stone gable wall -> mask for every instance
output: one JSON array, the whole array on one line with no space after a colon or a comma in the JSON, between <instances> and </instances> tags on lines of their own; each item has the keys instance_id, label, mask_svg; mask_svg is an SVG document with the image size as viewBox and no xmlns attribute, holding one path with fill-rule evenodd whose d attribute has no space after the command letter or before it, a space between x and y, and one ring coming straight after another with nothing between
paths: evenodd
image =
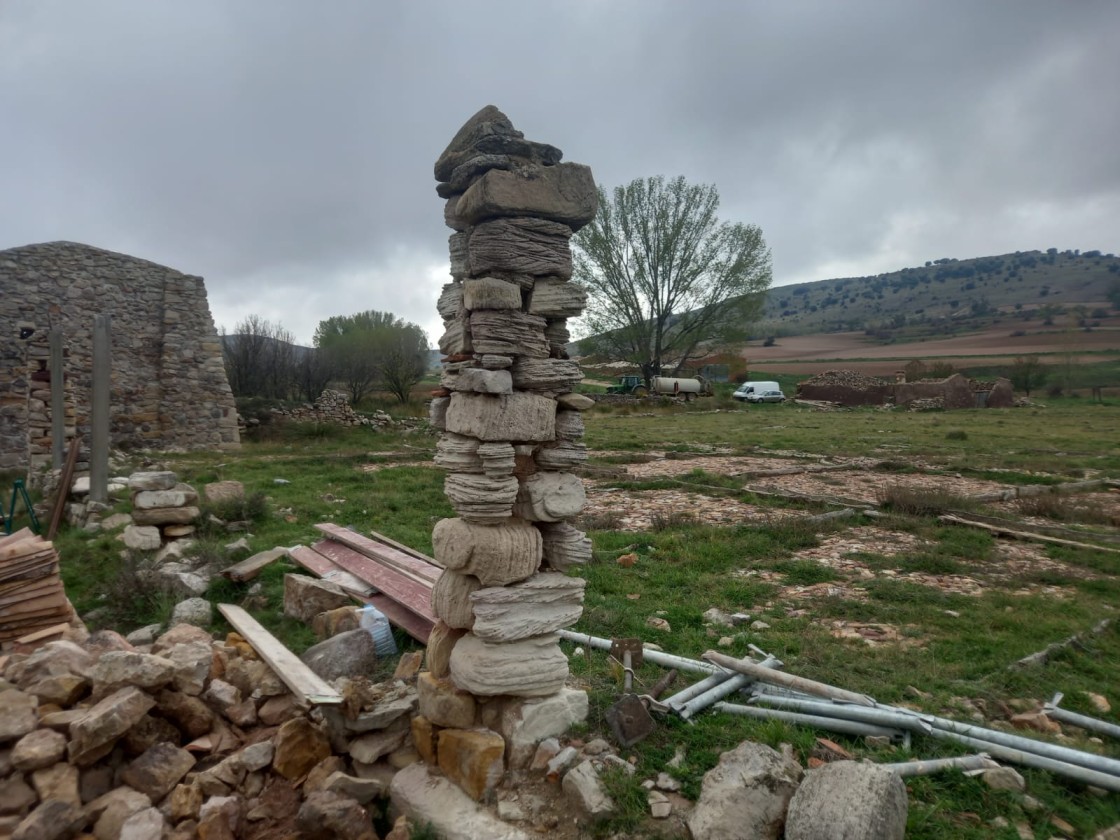
<instances>
[{"instance_id":1,"label":"stone gable wall","mask_svg":"<svg viewBox=\"0 0 1120 840\"><path fill-rule=\"evenodd\" d=\"M236 406L224 370L220 344L207 303L203 280L148 261L76 243L54 242L0 251L0 289L5 303L0 309L0 469L37 468L50 461L50 391L48 333L53 325L64 332L68 433L88 437L92 368L92 333L96 314L112 316L111 446L129 449L203 449L239 446Z\"/></svg>"}]
</instances>

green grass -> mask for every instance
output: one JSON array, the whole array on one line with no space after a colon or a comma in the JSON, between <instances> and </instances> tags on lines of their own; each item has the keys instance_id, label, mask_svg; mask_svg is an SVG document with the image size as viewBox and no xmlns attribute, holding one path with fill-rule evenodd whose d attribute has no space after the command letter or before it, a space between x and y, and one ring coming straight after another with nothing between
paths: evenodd
<instances>
[{"instance_id":1,"label":"green grass","mask_svg":"<svg viewBox=\"0 0 1120 840\"><path fill-rule=\"evenodd\" d=\"M953 499L877 519L872 525L917 536L920 547L896 554L870 550L849 556L871 570L873 578L797 555L866 522L850 520L813 523L795 517L760 526L712 527L691 522L687 510L666 513L649 532L621 532L609 518L591 522L594 560L576 572L588 581L584 613L576 629L604 637L637 637L693 659L729 636L724 652L743 657L753 644L783 659L787 671L861 692L888 703L915 702L910 686L931 695L920 703L930 711L960 717L953 698L967 697L998 714L999 704L1016 699L1042 700L1063 690L1069 708L1089 713L1083 692L1104 692L1120 710L1120 622L1079 648L1062 650L1045 668L1012 670L1013 662L1113 616L1120 601L1120 555L1049 545L1044 552L1070 569L1030 569L1014 581L1000 580L996 539L986 532L938 523L934 515ZM1047 409L915 414L861 410L823 414L785 405L717 412L703 402L649 410L651 417L595 409L586 416L588 446L615 452L605 463L640 461L652 449L687 457L723 446L740 455L786 450L837 458L883 454L882 486L925 468L1026 486L1094 475L1120 476L1120 408L1082 404ZM240 452L168 455L166 465L197 486L218 479L242 480L255 510L249 540L253 551L317 541L316 523L326 521L379 532L429 554L431 527L452 512L443 494L443 472L429 467L436 440L431 436L357 428L322 434L279 430L267 441L246 444ZM788 742L803 763L822 734L864 759L892 761L956 754L952 745L916 737L911 749L874 750L858 739L738 717L702 713L693 724L661 719L652 737L622 754L635 758L635 775L610 774L606 782L621 811L596 833L658 836L647 819L641 781L661 771L679 748L686 757L673 774L693 800L720 753L749 738L777 747ZM1027 820L1044 837L1049 813L1060 815L1086 836L1120 821L1118 797L1098 798L1045 772L1023 772L1043 811L1026 815L1014 796L989 790L977 779L949 773L910 781L909 839L992 837L991 819ZM115 538L65 529L58 540L67 592L81 614L100 607L102 624L124 630L166 618L172 602L166 593L132 585L136 570L122 560ZM280 560L249 586L216 579L207 595L213 599L243 604L297 653L314 641L307 627L281 615L284 575L297 567ZM624 492L657 489L687 490L774 507L821 507L740 492L744 480L696 469L673 479L614 482ZM589 650L572 660L572 680L589 691L592 713L581 738L607 734L604 715L622 689L603 652ZM833 622L889 624L907 644L870 645L833 636ZM953 594L920 582L930 576L969 576L985 585L981 595ZM770 627L708 627L702 614L711 607L748 614ZM241 535L210 529L197 548L220 564L225 543ZM663 672L650 663L638 669L637 686L648 688ZM1046 593L1016 594L1033 586L1060 586L1065 598ZM794 589L834 583L802 599ZM668 633L648 626L655 615L669 622ZM1109 743L1094 748L1120 757L1120 746ZM627 568L614 561L631 552L638 561ZM823 594L839 587L857 598ZM1071 728L1072 745L1088 746ZM400 647L413 644L398 633Z\"/></svg>"}]
</instances>

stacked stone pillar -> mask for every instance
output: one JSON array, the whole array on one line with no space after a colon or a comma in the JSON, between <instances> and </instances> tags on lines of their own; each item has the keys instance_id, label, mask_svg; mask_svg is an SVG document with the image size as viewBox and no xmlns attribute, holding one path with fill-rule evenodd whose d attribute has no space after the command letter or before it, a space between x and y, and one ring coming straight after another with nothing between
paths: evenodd
<instances>
[{"instance_id":1,"label":"stacked stone pillar","mask_svg":"<svg viewBox=\"0 0 1120 840\"><path fill-rule=\"evenodd\" d=\"M428 671L420 680L420 717L413 731L422 754L456 779L476 756L474 769L458 781L469 793L481 798L509 766L523 765L531 756L531 741L558 734L587 712L586 694L565 689L568 665L556 632L577 622L582 610L584 580L563 573L590 558L590 541L569 523L586 502L581 479L571 471L586 459L581 412L593 401L573 392L583 374L567 356L567 319L582 313L586 292L573 282L570 236L596 214L596 189L588 166L562 162L559 148L526 140L499 110L489 105L465 123L436 163L437 193L446 200L445 221L455 232L450 238L452 282L444 287L438 306L446 330L439 343L444 359L441 393L432 401L431 423L442 432L435 461L446 470L445 491L458 517L440 521L432 532L435 559L444 569L433 590L433 609L440 620L428 641Z\"/></svg>"}]
</instances>

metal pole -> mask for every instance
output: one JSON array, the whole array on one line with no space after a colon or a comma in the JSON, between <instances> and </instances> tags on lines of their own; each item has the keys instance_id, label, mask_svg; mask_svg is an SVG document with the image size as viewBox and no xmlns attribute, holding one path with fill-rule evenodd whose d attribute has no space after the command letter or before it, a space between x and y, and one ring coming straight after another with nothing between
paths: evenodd
<instances>
[{"instance_id":1,"label":"metal pole","mask_svg":"<svg viewBox=\"0 0 1120 840\"><path fill-rule=\"evenodd\" d=\"M1120 726L1095 718L1059 708L1057 704L1062 696L1058 695L1050 703L1045 705L1043 711L1049 717L1059 721L1077 726L1084 729L1101 733L1120 740Z\"/></svg>"},{"instance_id":2,"label":"metal pole","mask_svg":"<svg viewBox=\"0 0 1120 840\"><path fill-rule=\"evenodd\" d=\"M52 469L61 470L65 443L65 414L63 352L63 336L60 329L54 328L49 331L49 368L51 384L51 415Z\"/></svg>"},{"instance_id":3,"label":"metal pole","mask_svg":"<svg viewBox=\"0 0 1120 840\"><path fill-rule=\"evenodd\" d=\"M712 687L684 703L676 710L682 719L688 720L697 713L728 696L748 686L754 682L754 678L741 674L735 674L728 679ZM758 665L767 668L775 668L783 663L773 656L769 656Z\"/></svg>"},{"instance_id":4,"label":"metal pole","mask_svg":"<svg viewBox=\"0 0 1120 840\"><path fill-rule=\"evenodd\" d=\"M714 705L715 709L733 714L762 719L778 719L792 724L808 726L856 736L883 736L893 738L901 738L903 734L900 730L837 718L823 717L721 702Z\"/></svg>"},{"instance_id":5,"label":"metal pole","mask_svg":"<svg viewBox=\"0 0 1120 840\"><path fill-rule=\"evenodd\" d=\"M758 680L796 689L811 694L866 706L876 706L875 701L870 697L797 676L765 668L755 663L747 663L714 651L709 650L702 655L704 659L731 670L748 675Z\"/></svg>"},{"instance_id":6,"label":"metal pole","mask_svg":"<svg viewBox=\"0 0 1120 840\"><path fill-rule=\"evenodd\" d=\"M1001 766L985 754L978 754L969 756L883 764L879 766L892 771L903 778L928 775L948 769L961 769L961 771L991 769Z\"/></svg>"},{"instance_id":7,"label":"metal pole","mask_svg":"<svg viewBox=\"0 0 1120 840\"><path fill-rule=\"evenodd\" d=\"M893 707L862 708L813 700L756 695L751 699L778 708L784 708L807 713L900 727L937 737L943 737L939 732L949 734L965 743L976 741L1002 746L1017 752L1025 752L1068 764L1077 765L1112 775L1120 784L1120 760L1085 752L1038 740Z\"/></svg>"},{"instance_id":8,"label":"metal pole","mask_svg":"<svg viewBox=\"0 0 1120 840\"><path fill-rule=\"evenodd\" d=\"M90 501L104 503L108 502L108 464L111 368L111 316L103 314L95 317L93 336L93 371L91 421L90 480Z\"/></svg>"},{"instance_id":9,"label":"metal pole","mask_svg":"<svg viewBox=\"0 0 1120 840\"><path fill-rule=\"evenodd\" d=\"M722 672L721 668L710 664L662 652L643 648L643 659L663 667L707 675ZM602 650L608 650L612 647L610 640L592 636L567 630L560 630L559 635L562 639L579 644Z\"/></svg>"}]
</instances>

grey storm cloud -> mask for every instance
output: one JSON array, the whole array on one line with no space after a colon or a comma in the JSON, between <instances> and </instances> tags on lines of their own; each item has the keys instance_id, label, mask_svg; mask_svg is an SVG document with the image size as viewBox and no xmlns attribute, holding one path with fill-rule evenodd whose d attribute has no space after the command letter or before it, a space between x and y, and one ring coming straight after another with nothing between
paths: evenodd
<instances>
[{"instance_id":1,"label":"grey storm cloud","mask_svg":"<svg viewBox=\"0 0 1120 840\"><path fill-rule=\"evenodd\" d=\"M717 184L725 218L759 224L773 252L776 284L884 271L944 256L962 257L1047 247L1117 250L1120 226L1120 113L1113 93L1120 78L1120 4L1106 0L1057 3L1034 0L859 0L776 3L571 0L565 3L329 2L274 0L118 1L2 0L0 9L0 248L65 238L126 252L205 276L215 321L231 329L247 314L268 316L308 342L319 319L371 308L392 311L436 333L435 298L446 275L446 235L432 176L432 162L464 120L486 103L498 104L529 137L559 146L609 187L655 173Z\"/></svg>"}]
</instances>

